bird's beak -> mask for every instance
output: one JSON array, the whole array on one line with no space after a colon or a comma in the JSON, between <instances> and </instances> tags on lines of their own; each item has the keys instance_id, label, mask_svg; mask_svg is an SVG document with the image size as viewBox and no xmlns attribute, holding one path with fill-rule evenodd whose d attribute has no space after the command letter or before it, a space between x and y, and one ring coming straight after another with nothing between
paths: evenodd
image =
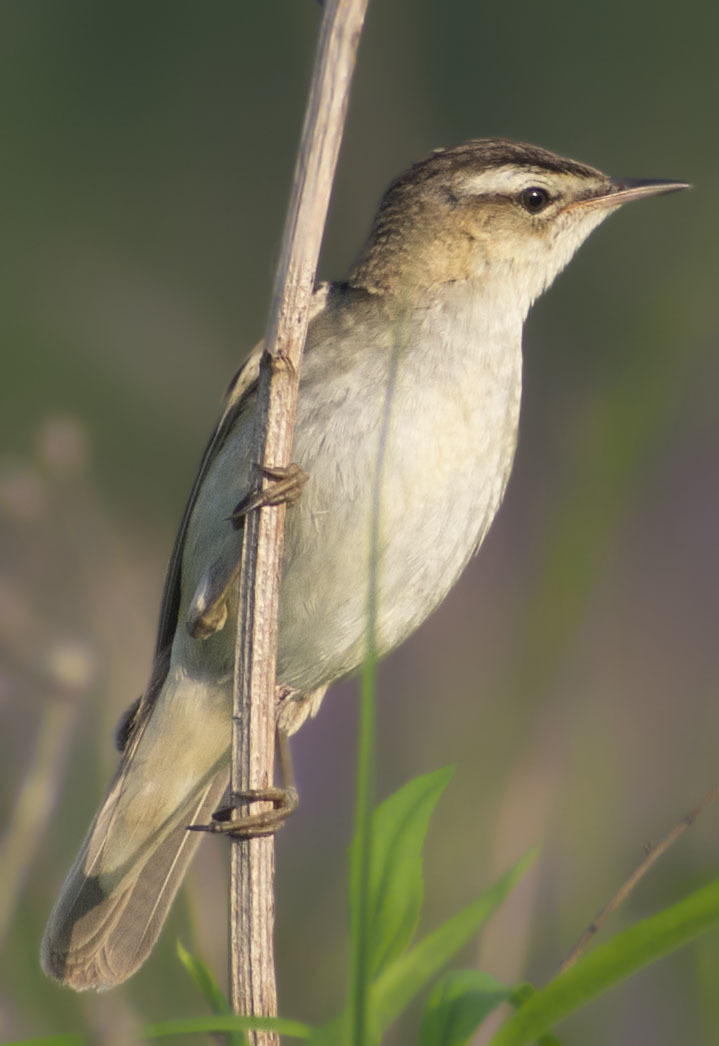
<instances>
[{"instance_id":1,"label":"bird's beak","mask_svg":"<svg viewBox=\"0 0 719 1046\"><path fill-rule=\"evenodd\" d=\"M687 183L669 180L623 179L611 181L606 190L597 195L586 197L569 204L564 210L570 210L576 207L593 210L615 208L624 203L650 196L674 192L692 187Z\"/></svg>"}]
</instances>

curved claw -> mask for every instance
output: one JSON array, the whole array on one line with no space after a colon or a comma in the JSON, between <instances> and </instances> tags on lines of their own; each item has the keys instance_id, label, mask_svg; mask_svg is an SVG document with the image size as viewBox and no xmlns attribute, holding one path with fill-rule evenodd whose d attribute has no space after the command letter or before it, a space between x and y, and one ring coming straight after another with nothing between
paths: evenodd
<instances>
[{"instance_id":1,"label":"curved claw","mask_svg":"<svg viewBox=\"0 0 719 1046\"><path fill-rule=\"evenodd\" d=\"M299 803L298 793L294 787L281 788L273 786L262 789L250 789L229 794L230 802L214 812L212 821L206 825L187 825L189 831L200 831L246 839L263 836L271 835L283 827L288 817L297 807ZM253 802L272 802L273 809L253 814L245 814L233 820L231 815L238 809Z\"/></svg>"},{"instance_id":2,"label":"curved claw","mask_svg":"<svg viewBox=\"0 0 719 1046\"><path fill-rule=\"evenodd\" d=\"M251 511L257 508L280 505L284 503L291 504L299 498L302 489L309 476L297 463L291 463L285 467L278 467L255 465L263 478L268 481L268 485L254 489L242 498L235 508L230 518L234 528L237 529L243 525L244 517Z\"/></svg>"}]
</instances>

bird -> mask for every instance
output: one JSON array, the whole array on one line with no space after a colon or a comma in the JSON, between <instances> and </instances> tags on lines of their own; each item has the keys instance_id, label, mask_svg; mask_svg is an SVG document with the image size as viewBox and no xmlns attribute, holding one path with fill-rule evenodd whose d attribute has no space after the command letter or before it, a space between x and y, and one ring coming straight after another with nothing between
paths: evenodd
<instances>
[{"instance_id":1,"label":"bird","mask_svg":"<svg viewBox=\"0 0 719 1046\"><path fill-rule=\"evenodd\" d=\"M482 138L435 150L393 181L383 197L366 242L346 279L315 288L301 372L292 458L306 482L287 513L278 622L278 736L288 737L317 712L328 685L360 668L366 651L368 598L373 554L375 594L374 644L380 657L397 647L441 603L480 546L501 503L514 459L520 414L523 325L531 305L545 291L595 227L626 202L689 187L678 181L613 179L591 167L539 147L502 138ZM149 955L201 836L186 829L207 822L227 791L236 612L236 578L243 542L242 512L254 488L252 437L261 343L234 377L201 464L176 539L164 588L154 662L146 691L120 723L120 764L50 915L41 948L41 963L48 976L75 990L108 990L131 976Z\"/></svg>"}]
</instances>

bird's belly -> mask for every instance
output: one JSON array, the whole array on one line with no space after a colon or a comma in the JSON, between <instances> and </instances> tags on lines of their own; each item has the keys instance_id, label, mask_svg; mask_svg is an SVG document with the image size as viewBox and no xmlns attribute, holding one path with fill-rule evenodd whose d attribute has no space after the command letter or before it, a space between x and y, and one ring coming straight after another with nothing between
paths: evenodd
<instances>
[{"instance_id":1,"label":"bird's belly","mask_svg":"<svg viewBox=\"0 0 719 1046\"><path fill-rule=\"evenodd\" d=\"M513 459L517 430L519 390L489 383L480 396L458 404L456 393L438 410L438 389L431 389L431 403L423 404L421 393L397 396L384 442L380 411L373 431L367 427L366 413L338 445L317 456L298 438L295 457L311 475L300 502L289 510L280 605L278 681L306 692L358 668L366 654L370 626L376 651L384 655L418 627L447 594L485 534L501 502Z\"/></svg>"}]
</instances>

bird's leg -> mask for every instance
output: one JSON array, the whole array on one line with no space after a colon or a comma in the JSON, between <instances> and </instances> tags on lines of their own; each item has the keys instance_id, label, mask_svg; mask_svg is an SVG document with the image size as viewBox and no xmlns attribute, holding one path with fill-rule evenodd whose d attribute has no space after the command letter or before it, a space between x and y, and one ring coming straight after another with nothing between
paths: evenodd
<instances>
[{"instance_id":1,"label":"bird's leg","mask_svg":"<svg viewBox=\"0 0 719 1046\"><path fill-rule=\"evenodd\" d=\"M228 802L213 813L210 825L188 825L188 830L222 834L245 839L274 834L283 826L291 813L297 808L299 800L296 788L288 732L278 725L276 735L276 741L281 785L228 793ZM253 814L245 813L244 809L254 802L272 802L273 809ZM287 695L283 687L278 689L280 700ZM233 814L239 810L239 815L233 819Z\"/></svg>"},{"instance_id":2,"label":"bird's leg","mask_svg":"<svg viewBox=\"0 0 719 1046\"><path fill-rule=\"evenodd\" d=\"M283 503L292 504L299 498L303 487L309 476L297 463L292 463L285 467L254 465L262 477L258 486L246 494L237 504L230 518L236 530L243 525L244 516L255 508L278 505ZM263 480L269 481L268 485L263 485Z\"/></svg>"}]
</instances>

